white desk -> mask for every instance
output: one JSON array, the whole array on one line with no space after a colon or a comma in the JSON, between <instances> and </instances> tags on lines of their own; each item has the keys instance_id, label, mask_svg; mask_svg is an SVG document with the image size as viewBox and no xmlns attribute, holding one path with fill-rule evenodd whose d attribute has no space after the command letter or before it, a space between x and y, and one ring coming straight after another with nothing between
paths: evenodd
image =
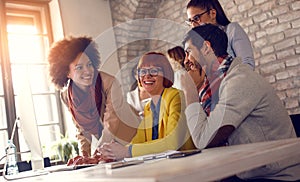
<instances>
[{"instance_id":1,"label":"white desk","mask_svg":"<svg viewBox=\"0 0 300 182\"><path fill-rule=\"evenodd\" d=\"M92 167L72 171L56 172L45 175L18 180L23 182L26 181L30 182L37 181L51 181L51 182L60 180L67 181L76 181L81 182L85 181L110 182L130 182L134 181L147 182L172 182L176 181L180 182L185 181L212 181L220 179L257 167L286 158L290 156L299 155L300 147L300 138L293 138L295 139L290 139L268 142L215 148L204 150L202 153L183 158L175 159L163 159L148 161L142 164L109 170L105 169L104 165L99 165Z\"/></svg>"}]
</instances>

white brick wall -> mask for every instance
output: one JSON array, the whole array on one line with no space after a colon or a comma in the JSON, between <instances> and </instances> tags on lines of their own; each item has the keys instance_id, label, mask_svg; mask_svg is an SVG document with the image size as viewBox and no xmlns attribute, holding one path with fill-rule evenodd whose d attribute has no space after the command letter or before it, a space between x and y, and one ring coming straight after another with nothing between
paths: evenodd
<instances>
[{"instance_id":1,"label":"white brick wall","mask_svg":"<svg viewBox=\"0 0 300 182\"><path fill-rule=\"evenodd\" d=\"M256 64L256 71L272 84L278 95L285 105L290 114L295 114L300 113L300 0L219 0L223 7L228 17L231 21L239 22L247 33L253 46ZM187 0L110 0L114 25L131 20L141 18L152 18L167 19L176 22L180 25L183 25L186 18L186 10L185 8ZM173 45L169 42L150 40L152 41L142 41L131 44L120 49L119 52L120 62L123 64L146 51L153 50L159 50L164 51ZM155 35L164 37L171 37L173 41L178 41L182 39L182 32L173 27L162 26L158 27L151 27L151 25L145 25L132 32L116 31L116 36L117 42L126 39L128 35L133 36L142 36L138 32L143 30L143 33L148 30Z\"/></svg>"}]
</instances>

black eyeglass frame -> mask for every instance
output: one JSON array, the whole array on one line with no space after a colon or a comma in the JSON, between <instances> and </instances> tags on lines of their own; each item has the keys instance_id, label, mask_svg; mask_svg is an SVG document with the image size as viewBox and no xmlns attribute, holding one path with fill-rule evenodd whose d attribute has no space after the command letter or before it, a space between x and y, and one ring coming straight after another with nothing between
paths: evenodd
<instances>
[{"instance_id":1,"label":"black eyeglass frame","mask_svg":"<svg viewBox=\"0 0 300 182\"><path fill-rule=\"evenodd\" d=\"M202 16L210 11L212 9L208 9L208 10L202 13L198 14L197 13L194 17L193 15L193 18L186 20L185 21L186 24L190 26L191 26L193 22L196 23L198 23Z\"/></svg>"}]
</instances>

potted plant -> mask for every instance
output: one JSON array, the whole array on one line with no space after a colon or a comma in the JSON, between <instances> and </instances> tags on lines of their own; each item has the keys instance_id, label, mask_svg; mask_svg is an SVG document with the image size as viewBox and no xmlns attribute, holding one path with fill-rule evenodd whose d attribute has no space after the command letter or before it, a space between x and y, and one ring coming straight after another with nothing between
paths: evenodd
<instances>
[{"instance_id":1,"label":"potted plant","mask_svg":"<svg viewBox=\"0 0 300 182\"><path fill-rule=\"evenodd\" d=\"M57 141L55 141L51 148L51 160L59 159L60 160L65 163L71 158L75 157L75 156L79 155L79 150L77 141L75 141L69 138L68 135L65 135L65 136L61 134L61 139Z\"/></svg>"}]
</instances>

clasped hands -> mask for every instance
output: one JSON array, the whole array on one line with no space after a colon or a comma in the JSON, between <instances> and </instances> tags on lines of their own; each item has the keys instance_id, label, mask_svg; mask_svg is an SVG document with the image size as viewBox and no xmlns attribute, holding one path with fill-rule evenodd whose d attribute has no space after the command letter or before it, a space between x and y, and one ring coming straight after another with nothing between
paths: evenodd
<instances>
[{"instance_id":1,"label":"clasped hands","mask_svg":"<svg viewBox=\"0 0 300 182\"><path fill-rule=\"evenodd\" d=\"M125 146L121 144L114 140L109 143L105 143L101 145L101 146L96 149L95 153L97 153L97 155L101 155L101 157L105 162L110 161L115 161L120 160L126 157L131 157L130 153L129 152L128 146Z\"/></svg>"}]
</instances>

